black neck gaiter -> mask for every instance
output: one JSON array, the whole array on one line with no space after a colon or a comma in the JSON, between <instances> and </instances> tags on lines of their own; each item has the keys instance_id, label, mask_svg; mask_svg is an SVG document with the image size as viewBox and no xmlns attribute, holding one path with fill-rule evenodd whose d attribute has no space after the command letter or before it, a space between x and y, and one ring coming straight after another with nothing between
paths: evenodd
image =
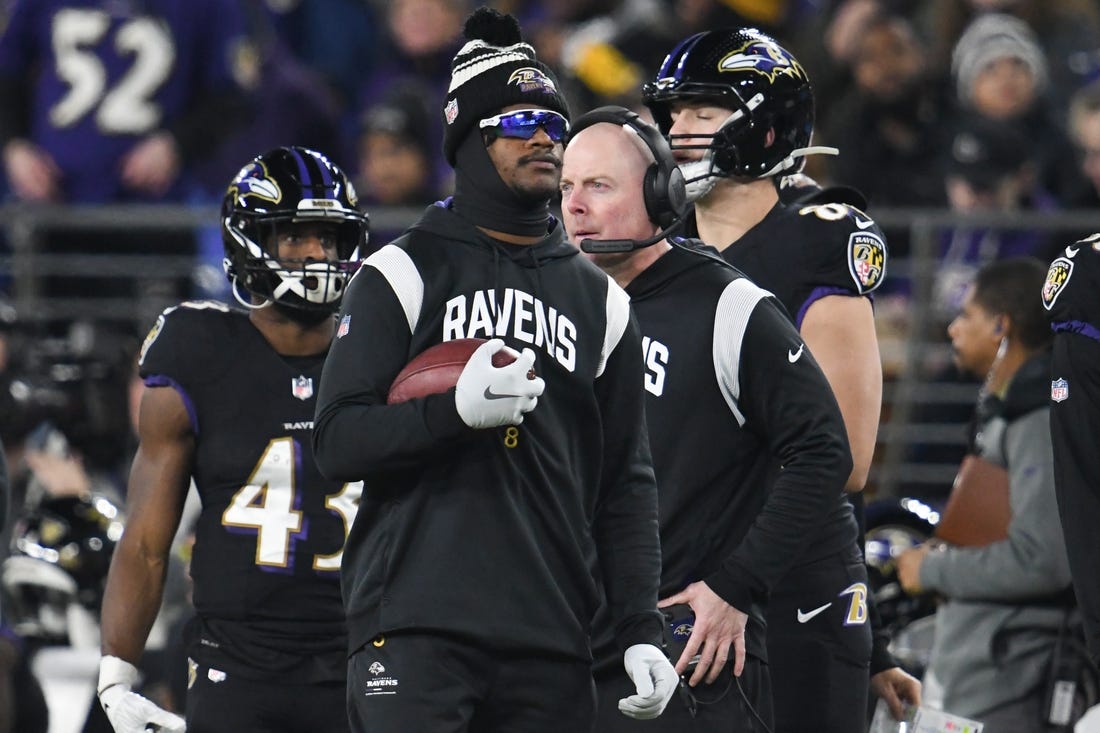
<instances>
[{"instance_id":1,"label":"black neck gaiter","mask_svg":"<svg viewBox=\"0 0 1100 733\"><path fill-rule=\"evenodd\" d=\"M548 200L532 200L522 197L504 183L489 156L480 133L475 130L465 138L456 151L454 203L454 211L476 226L520 236L542 237L546 235L550 216Z\"/></svg>"}]
</instances>

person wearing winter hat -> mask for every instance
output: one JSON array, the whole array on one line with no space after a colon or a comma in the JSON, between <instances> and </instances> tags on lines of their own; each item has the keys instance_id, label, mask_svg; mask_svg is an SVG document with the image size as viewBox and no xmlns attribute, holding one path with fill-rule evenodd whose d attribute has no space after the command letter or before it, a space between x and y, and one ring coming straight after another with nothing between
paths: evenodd
<instances>
[{"instance_id":1,"label":"person wearing winter hat","mask_svg":"<svg viewBox=\"0 0 1100 733\"><path fill-rule=\"evenodd\" d=\"M976 115L1000 122L1010 122L1020 128L1028 140L1035 160L1035 175L1044 189L1060 201L1071 201L1078 197L1085 183L1077 167L1076 154L1062 119L1065 107L1059 103L1059 95L1050 82L1051 68L1034 32L1023 20L1007 14L989 13L977 17L967 28L956 45L953 57L953 70L961 109L957 117Z\"/></svg>"},{"instance_id":2,"label":"person wearing winter hat","mask_svg":"<svg viewBox=\"0 0 1100 733\"><path fill-rule=\"evenodd\" d=\"M319 391L312 441L320 468L328 477L365 483L360 509L345 546L341 566L349 631L348 708L352 730L376 733L592 730L594 711L590 625L601 592L607 597L626 669L637 691L619 702L624 714L642 719L659 716L677 687L676 671L661 649L662 621L656 607L660 570L656 488L645 422L641 336L624 291L569 244L548 203L557 194L569 110L551 70L536 59L513 17L483 7L468 18L444 105L444 152L456 171L455 196L431 206L408 231L369 257L348 287ZM454 388L395 404L386 402L391 384L410 358L441 342L472 338L486 339L466 362ZM523 353L500 367L506 344Z\"/></svg>"},{"instance_id":3,"label":"person wearing winter hat","mask_svg":"<svg viewBox=\"0 0 1100 733\"><path fill-rule=\"evenodd\" d=\"M361 118L359 140L359 178L356 183L363 200L371 204L393 206L423 206L437 199L432 172L433 145L428 133L428 107L418 93L419 89L414 88L394 93L366 110ZM379 244L388 242L391 237Z\"/></svg>"},{"instance_id":4,"label":"person wearing winter hat","mask_svg":"<svg viewBox=\"0 0 1100 733\"><path fill-rule=\"evenodd\" d=\"M959 99L964 107L970 107L987 116L1000 119L1016 117L1026 111L1047 86L1048 80L1047 62L1031 28L1022 20L1007 14L992 13L980 16L969 25L957 43L953 52L952 67Z\"/></svg>"}]
</instances>

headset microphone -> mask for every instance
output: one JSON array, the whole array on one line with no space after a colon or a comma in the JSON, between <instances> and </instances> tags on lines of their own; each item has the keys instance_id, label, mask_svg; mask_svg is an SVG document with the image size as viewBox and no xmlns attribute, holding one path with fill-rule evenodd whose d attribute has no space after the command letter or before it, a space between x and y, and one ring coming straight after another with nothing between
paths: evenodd
<instances>
[{"instance_id":1,"label":"headset microphone","mask_svg":"<svg viewBox=\"0 0 1100 733\"><path fill-rule=\"evenodd\" d=\"M615 239L599 240L587 238L581 240L580 248L583 252L595 254L628 252L650 246L666 238L681 227L682 221L678 219L670 226L663 229L651 237L643 240L625 239Z\"/></svg>"}]
</instances>

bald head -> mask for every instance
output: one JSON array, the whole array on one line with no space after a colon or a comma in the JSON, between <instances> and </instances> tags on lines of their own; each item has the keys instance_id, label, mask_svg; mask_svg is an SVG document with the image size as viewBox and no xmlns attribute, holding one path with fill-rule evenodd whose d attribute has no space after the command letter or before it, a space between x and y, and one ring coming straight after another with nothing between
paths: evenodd
<instances>
[{"instance_id":1,"label":"bald head","mask_svg":"<svg viewBox=\"0 0 1100 733\"><path fill-rule=\"evenodd\" d=\"M582 239L624 239L643 240L651 237L659 230L646 213L643 187L646 171L653 162L653 156L644 143L632 129L611 123L597 123L580 131L571 140L564 153L561 183L563 221L570 240L578 248ZM591 259L623 283L619 270L628 263L634 263L632 270L639 271L668 248L661 242L661 246L625 253L590 255Z\"/></svg>"},{"instance_id":2,"label":"bald head","mask_svg":"<svg viewBox=\"0 0 1100 733\"><path fill-rule=\"evenodd\" d=\"M594 124L582 130L571 138L568 148L576 160L577 165L606 168L609 174L628 176L637 174L639 185L646 169L653 161L653 156L635 131L629 127L607 122Z\"/></svg>"}]
</instances>

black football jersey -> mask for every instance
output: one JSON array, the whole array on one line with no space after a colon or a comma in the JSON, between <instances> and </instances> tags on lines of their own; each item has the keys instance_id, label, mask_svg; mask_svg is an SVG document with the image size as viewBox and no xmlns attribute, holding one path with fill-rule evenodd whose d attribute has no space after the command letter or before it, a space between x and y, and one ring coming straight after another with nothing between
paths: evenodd
<instances>
[{"instance_id":1,"label":"black football jersey","mask_svg":"<svg viewBox=\"0 0 1100 733\"><path fill-rule=\"evenodd\" d=\"M788 206L778 202L763 220L723 251L724 258L778 298L799 329L810 305L824 297L837 294L858 296L870 294L880 286L886 275L888 252L884 236L876 223L861 210L846 204L831 203L802 206Z\"/></svg>"},{"instance_id":2,"label":"black football jersey","mask_svg":"<svg viewBox=\"0 0 1100 733\"><path fill-rule=\"evenodd\" d=\"M147 386L176 388L190 413L195 438L194 481L202 502L190 570L194 583L193 598L203 645L218 649L238 674L256 677L279 674L282 680L315 681L345 678L346 631L340 591L339 570L346 533L355 517L362 483L339 483L321 477L310 449L313 414L324 356L288 357L278 355L245 314L216 303L186 303L163 312L142 346L140 370Z\"/></svg>"},{"instance_id":3,"label":"black football jersey","mask_svg":"<svg viewBox=\"0 0 1100 733\"><path fill-rule=\"evenodd\" d=\"M1051 432L1055 469L1055 483L1060 513L1073 577L1090 579L1076 584L1075 589L1084 617L1087 637L1094 656L1100 657L1100 585L1090 581L1096 577L1095 558L1100 555L1100 535L1096 531L1096 519L1100 514L1100 495L1097 491L1096 477L1100 474L1100 452L1096 448L1096 436L1100 434L1100 237L1099 233L1068 246L1050 265L1041 296L1054 330L1051 382Z\"/></svg>"}]
</instances>

